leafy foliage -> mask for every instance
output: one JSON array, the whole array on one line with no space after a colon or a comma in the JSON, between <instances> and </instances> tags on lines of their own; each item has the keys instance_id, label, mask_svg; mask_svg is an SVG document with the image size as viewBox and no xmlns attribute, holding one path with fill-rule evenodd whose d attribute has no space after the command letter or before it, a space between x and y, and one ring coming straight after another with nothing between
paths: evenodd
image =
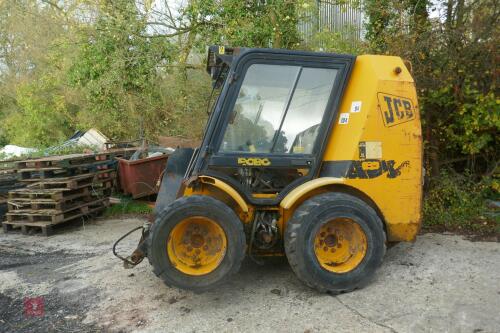
<instances>
[{"instance_id":1,"label":"leafy foliage","mask_svg":"<svg viewBox=\"0 0 500 333\"><path fill-rule=\"evenodd\" d=\"M73 64L68 74L71 83L82 88L86 98L87 104L85 108L79 115L80 123L84 126L89 127L95 125L95 120L99 119L100 128L112 138L118 138L125 137L131 133L139 136L140 126L157 119L151 118L157 106L155 102L158 98L155 83L158 76L157 65L168 63L170 59L172 48L168 40L147 38L142 35L146 27L144 20L139 17L138 10L134 2L123 0L122 1L104 2L99 11L97 21L84 35L84 42L79 55Z\"/></svg>"},{"instance_id":2,"label":"leafy foliage","mask_svg":"<svg viewBox=\"0 0 500 333\"><path fill-rule=\"evenodd\" d=\"M490 212L486 204L486 198L491 197L499 199L498 184L498 179L486 178L480 181L475 180L475 178L467 173L462 175L454 173L451 171L443 171L433 187L426 195L423 209L424 213L424 222L427 227L441 226L448 230L456 231L460 229L465 230L500 232L500 219L494 212Z\"/></svg>"},{"instance_id":3,"label":"leafy foliage","mask_svg":"<svg viewBox=\"0 0 500 333\"><path fill-rule=\"evenodd\" d=\"M300 39L297 29L298 19L298 1L285 0L257 1L223 0L221 1L205 0L190 1L183 14L191 21L195 22L203 49L206 47L207 41L211 44L234 45L250 47L292 48L298 44Z\"/></svg>"},{"instance_id":4,"label":"leafy foliage","mask_svg":"<svg viewBox=\"0 0 500 333\"><path fill-rule=\"evenodd\" d=\"M4 128L7 136L10 137L13 144L24 145L30 147L46 147L55 142L61 142L67 139L72 133L73 114L70 106L56 81L51 77L47 76L34 81L23 84L18 87L16 96L17 104L22 110L19 112L12 113L5 119Z\"/></svg>"},{"instance_id":5,"label":"leafy foliage","mask_svg":"<svg viewBox=\"0 0 500 333\"><path fill-rule=\"evenodd\" d=\"M411 61L418 89L426 142L427 169L431 171L434 176L438 177L442 166L452 163L457 170L469 169L476 172L491 173L497 166L499 155L499 121L500 107L498 99L498 89L499 77L495 72L500 32L499 21L500 8L494 1L484 0L469 2L462 0L450 0L434 2L417 0L396 1L392 0L368 0L365 5L370 18L367 27L367 34L372 50L397 55Z\"/></svg>"},{"instance_id":6,"label":"leafy foliage","mask_svg":"<svg viewBox=\"0 0 500 333\"><path fill-rule=\"evenodd\" d=\"M64 74L72 54L71 50L62 47L62 37L64 33L63 19L55 14L54 10L49 7L41 7L29 1L0 2L0 120L0 136L5 141L20 145L43 147L62 140L73 132L75 124L73 118L75 114L77 98L70 93L64 84ZM49 27L46 23L48 19L55 24Z\"/></svg>"}]
</instances>

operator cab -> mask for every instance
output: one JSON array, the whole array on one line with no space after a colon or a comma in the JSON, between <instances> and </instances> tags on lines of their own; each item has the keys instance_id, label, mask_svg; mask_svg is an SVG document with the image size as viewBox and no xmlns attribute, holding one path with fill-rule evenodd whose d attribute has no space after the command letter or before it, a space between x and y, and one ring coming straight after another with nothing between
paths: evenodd
<instances>
[{"instance_id":1,"label":"operator cab","mask_svg":"<svg viewBox=\"0 0 500 333\"><path fill-rule=\"evenodd\" d=\"M354 56L271 49L224 48L213 46L209 48L207 70L212 77L214 88L221 87L221 91L211 113L203 143L186 176L207 175L223 180L232 186L252 204L276 204L293 188L317 175L327 141L335 118L342 93L355 60Z\"/></svg>"}]
</instances>

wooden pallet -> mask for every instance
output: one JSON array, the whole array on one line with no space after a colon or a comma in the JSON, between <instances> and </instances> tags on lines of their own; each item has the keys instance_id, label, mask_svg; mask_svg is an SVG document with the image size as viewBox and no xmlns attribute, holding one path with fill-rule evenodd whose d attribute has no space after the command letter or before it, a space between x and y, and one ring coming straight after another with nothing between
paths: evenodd
<instances>
[{"instance_id":1,"label":"wooden pallet","mask_svg":"<svg viewBox=\"0 0 500 333\"><path fill-rule=\"evenodd\" d=\"M0 203L0 223L1 225L1 221L4 220L5 213L7 212L8 208L6 203Z\"/></svg>"},{"instance_id":2,"label":"wooden pallet","mask_svg":"<svg viewBox=\"0 0 500 333\"><path fill-rule=\"evenodd\" d=\"M107 206L108 198L103 198L95 200L95 197L94 200L89 202L81 202L71 207L64 210L52 209L40 209L36 210L32 209L18 210L10 211L6 214L7 222L29 223L38 222L48 222L55 224L63 222L86 214L94 207Z\"/></svg>"},{"instance_id":3,"label":"wooden pallet","mask_svg":"<svg viewBox=\"0 0 500 333\"><path fill-rule=\"evenodd\" d=\"M56 209L61 209L62 206L69 205L73 202L92 197L92 194L89 188L83 188L72 191L54 190L51 194L50 190L40 190L48 192L36 193L32 193L28 190L20 193L17 193L11 197L17 196L17 198L8 200L9 210L25 209L26 207L30 207L32 209L51 208Z\"/></svg>"},{"instance_id":4,"label":"wooden pallet","mask_svg":"<svg viewBox=\"0 0 500 333\"><path fill-rule=\"evenodd\" d=\"M47 189L76 189L91 186L98 186L103 183L112 182L116 177L116 172L108 170L102 170L89 174L66 177L46 179L37 182L28 186L28 188Z\"/></svg>"},{"instance_id":5,"label":"wooden pallet","mask_svg":"<svg viewBox=\"0 0 500 333\"><path fill-rule=\"evenodd\" d=\"M29 201L45 199L46 200L58 201L71 200L75 198L81 197L89 194L90 189L87 187L72 190L60 189L41 189L26 187L28 188L19 189L10 191L8 196L10 201L14 200L19 201Z\"/></svg>"},{"instance_id":6,"label":"wooden pallet","mask_svg":"<svg viewBox=\"0 0 500 333\"><path fill-rule=\"evenodd\" d=\"M99 193L105 190L106 191L110 191L114 188L116 183L114 178L111 179L99 180L95 182L90 186L89 185L89 190L93 193Z\"/></svg>"},{"instance_id":7,"label":"wooden pallet","mask_svg":"<svg viewBox=\"0 0 500 333\"><path fill-rule=\"evenodd\" d=\"M22 184L14 177L1 177L0 175L0 186L1 188L5 187L6 188L11 187L17 184Z\"/></svg>"},{"instance_id":8,"label":"wooden pallet","mask_svg":"<svg viewBox=\"0 0 500 333\"><path fill-rule=\"evenodd\" d=\"M47 189L39 188L32 188L28 187L23 189L10 191L8 200L9 212L15 213L33 213L30 210L36 211L41 210L57 210L65 212L69 209L73 209L80 204L91 201L96 200L96 198L108 198L111 194L114 183L114 180L109 178L103 179L97 179L93 180L92 184L74 189L62 188L51 188Z\"/></svg>"},{"instance_id":9,"label":"wooden pallet","mask_svg":"<svg viewBox=\"0 0 500 333\"><path fill-rule=\"evenodd\" d=\"M18 170L20 180L24 182L35 182L48 180L53 178L70 177L78 175L82 175L104 170L116 169L115 168L116 161L104 160L88 164L65 167L53 167L31 168L27 168Z\"/></svg>"},{"instance_id":10,"label":"wooden pallet","mask_svg":"<svg viewBox=\"0 0 500 333\"><path fill-rule=\"evenodd\" d=\"M31 234L39 230L41 231L44 236L48 236L52 235L54 231L53 228L60 225L77 221L86 216L90 216L95 215L103 211L107 207L105 205L90 207L87 212L83 213L76 214L66 220L55 223L46 221L34 222L12 222L6 221L2 223L2 227L5 234L17 230L21 230L22 234Z\"/></svg>"},{"instance_id":11,"label":"wooden pallet","mask_svg":"<svg viewBox=\"0 0 500 333\"><path fill-rule=\"evenodd\" d=\"M19 177L18 176L15 170L12 173L12 170L0 170L0 182L6 182L15 180Z\"/></svg>"},{"instance_id":12,"label":"wooden pallet","mask_svg":"<svg viewBox=\"0 0 500 333\"><path fill-rule=\"evenodd\" d=\"M54 167L59 168L70 168L79 167L95 163L97 161L113 161L115 157L130 156L138 149L136 148L129 148L127 149L119 149L102 152L86 154L72 154L56 156L52 156L36 159L19 161L15 163L16 169L21 170L31 169L52 168Z\"/></svg>"},{"instance_id":13,"label":"wooden pallet","mask_svg":"<svg viewBox=\"0 0 500 333\"><path fill-rule=\"evenodd\" d=\"M16 173L18 171L15 169L0 169L0 175L12 175Z\"/></svg>"},{"instance_id":14,"label":"wooden pallet","mask_svg":"<svg viewBox=\"0 0 500 333\"><path fill-rule=\"evenodd\" d=\"M37 159L21 161L17 162L17 169L21 170L28 169L53 168L52 167L62 168L66 168L73 167L81 165L90 164L97 160L95 154L70 154L66 155L56 156L51 156Z\"/></svg>"},{"instance_id":15,"label":"wooden pallet","mask_svg":"<svg viewBox=\"0 0 500 333\"><path fill-rule=\"evenodd\" d=\"M9 192L14 190L24 188L26 185L22 183L14 182L10 182L8 183L1 183L0 186L0 195L3 196L3 195L7 196Z\"/></svg>"},{"instance_id":16,"label":"wooden pallet","mask_svg":"<svg viewBox=\"0 0 500 333\"><path fill-rule=\"evenodd\" d=\"M27 160L19 161L16 166L17 169L37 168L56 167L60 167L65 166L60 164L64 163L67 159L71 159L74 155L79 157L83 154L73 154L71 155L57 156L53 156L35 159L31 160Z\"/></svg>"},{"instance_id":17,"label":"wooden pallet","mask_svg":"<svg viewBox=\"0 0 500 333\"><path fill-rule=\"evenodd\" d=\"M72 195L64 195L67 191L62 192L63 197L58 199L44 198L27 198L4 200L8 205L9 211L15 212L19 210L31 209L33 210L48 209L65 210L74 206L82 202L91 201L97 198L109 197L111 194L111 189L109 188L96 190L88 188L84 188L73 191ZM1 197L0 202L1 204Z\"/></svg>"},{"instance_id":18,"label":"wooden pallet","mask_svg":"<svg viewBox=\"0 0 500 333\"><path fill-rule=\"evenodd\" d=\"M17 161L18 163L19 159L16 159L12 160L8 160L0 161L0 170L4 170L8 169L13 170L11 169L16 169Z\"/></svg>"},{"instance_id":19,"label":"wooden pallet","mask_svg":"<svg viewBox=\"0 0 500 333\"><path fill-rule=\"evenodd\" d=\"M46 189L71 189L73 190L79 188L86 187L92 184L94 180L95 176L92 172L91 174L82 175L67 177L61 177L55 178L45 179L39 182L27 186L29 188Z\"/></svg>"}]
</instances>

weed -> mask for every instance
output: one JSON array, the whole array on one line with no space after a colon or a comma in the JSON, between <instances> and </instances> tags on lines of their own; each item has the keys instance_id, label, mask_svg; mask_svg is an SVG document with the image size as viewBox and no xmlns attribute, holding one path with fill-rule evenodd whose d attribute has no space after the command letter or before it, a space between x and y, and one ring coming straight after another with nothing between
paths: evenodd
<instances>
[{"instance_id":1,"label":"weed","mask_svg":"<svg viewBox=\"0 0 500 333\"><path fill-rule=\"evenodd\" d=\"M126 214L139 214L144 215L152 213L152 209L147 203L140 201L133 200L129 197L121 197L121 202L117 204L112 205L105 210L105 216L109 217L114 216Z\"/></svg>"},{"instance_id":2,"label":"weed","mask_svg":"<svg viewBox=\"0 0 500 333\"><path fill-rule=\"evenodd\" d=\"M445 230L454 231L489 233L496 233L500 232L500 220L497 212L488 207L488 200L499 200L499 195L496 184L496 180L491 178L485 178L477 180L468 173L460 174L453 173L449 171L441 172L439 179L434 180L431 187L425 196L423 209L424 217L424 227L438 227Z\"/></svg>"}]
</instances>

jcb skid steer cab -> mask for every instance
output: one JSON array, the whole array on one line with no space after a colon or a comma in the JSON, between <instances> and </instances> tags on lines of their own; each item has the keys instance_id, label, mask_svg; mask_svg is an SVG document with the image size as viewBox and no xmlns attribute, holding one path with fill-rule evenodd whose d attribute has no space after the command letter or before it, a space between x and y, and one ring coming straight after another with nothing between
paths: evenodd
<instances>
[{"instance_id":1,"label":"jcb skid steer cab","mask_svg":"<svg viewBox=\"0 0 500 333\"><path fill-rule=\"evenodd\" d=\"M388 242L413 241L421 225L422 181L422 139L415 85L410 72L399 57L371 55L356 56L271 49L209 47L207 69L220 92L209 117L201 147L195 150L179 149L169 158L156 206L156 221L145 228L135 259L146 254L155 272L167 285L195 291L204 291L222 283L239 269L245 254L254 257L285 255L298 278L311 287L323 292L345 292L364 286L382 263Z\"/></svg>"}]
</instances>

